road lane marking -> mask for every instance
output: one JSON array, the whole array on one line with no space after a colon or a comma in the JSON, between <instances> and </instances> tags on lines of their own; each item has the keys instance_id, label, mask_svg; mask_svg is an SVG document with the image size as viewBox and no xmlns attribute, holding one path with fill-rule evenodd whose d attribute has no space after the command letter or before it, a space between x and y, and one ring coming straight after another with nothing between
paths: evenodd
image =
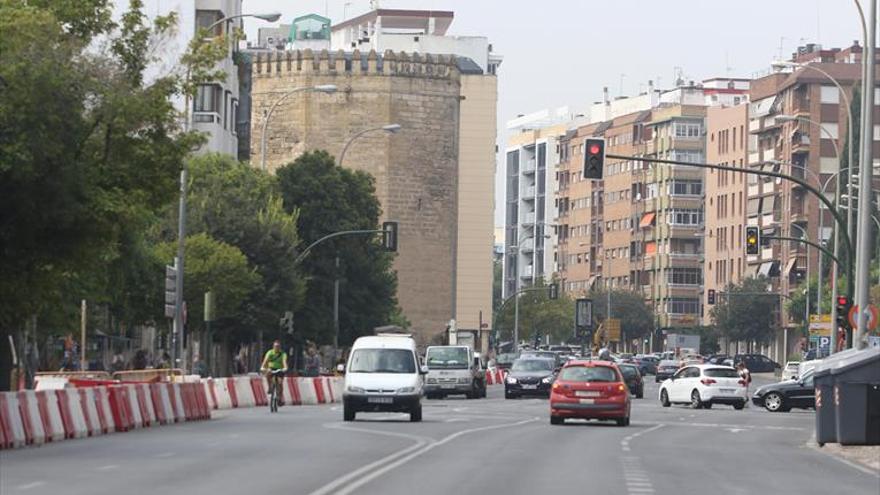
<instances>
[{"instance_id":1,"label":"road lane marking","mask_svg":"<svg viewBox=\"0 0 880 495\"><path fill-rule=\"evenodd\" d=\"M655 491L651 482L648 477L647 473L642 466L640 457L632 456L622 456L621 461L623 466L624 478L628 494L633 495L645 495L654 493ZM634 437L647 432L650 430L645 430L629 437ZM658 425L651 430L659 428L664 425Z\"/></svg>"},{"instance_id":2,"label":"road lane marking","mask_svg":"<svg viewBox=\"0 0 880 495\"><path fill-rule=\"evenodd\" d=\"M666 425L661 423L649 428L630 435L621 440L621 447L624 452L629 452L630 448L629 444L631 440L646 433L647 433L661 428Z\"/></svg>"},{"instance_id":3,"label":"road lane marking","mask_svg":"<svg viewBox=\"0 0 880 495\"><path fill-rule=\"evenodd\" d=\"M419 439L416 444L392 454L339 478L319 489L310 493L310 495L325 495L332 492L338 488L344 487L334 492L338 495L347 495L391 470L396 468L438 447L446 444L464 435L504 428L519 426L538 421L538 416L513 423L507 423L468 429L451 434L437 441L424 442L424 437L383 431L354 428L332 424L324 424L325 427L345 430L360 431L374 434Z\"/></svg>"},{"instance_id":4,"label":"road lane marking","mask_svg":"<svg viewBox=\"0 0 880 495\"><path fill-rule=\"evenodd\" d=\"M27 483L29 484L20 485L16 488L19 490L30 490L30 489L45 485L47 483L43 481L35 481L37 482Z\"/></svg>"},{"instance_id":5,"label":"road lane marking","mask_svg":"<svg viewBox=\"0 0 880 495\"><path fill-rule=\"evenodd\" d=\"M102 466L97 468L97 470L103 471L115 469L119 467L119 465L111 464L112 465L108 465Z\"/></svg>"}]
</instances>

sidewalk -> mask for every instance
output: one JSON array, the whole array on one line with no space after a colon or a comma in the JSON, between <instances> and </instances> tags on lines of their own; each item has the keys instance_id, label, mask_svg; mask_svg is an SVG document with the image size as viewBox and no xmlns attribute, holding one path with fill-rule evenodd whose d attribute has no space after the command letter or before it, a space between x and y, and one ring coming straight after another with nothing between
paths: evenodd
<instances>
[{"instance_id":1,"label":"sidewalk","mask_svg":"<svg viewBox=\"0 0 880 495\"><path fill-rule=\"evenodd\" d=\"M810 442L810 446L824 453L835 456L863 467L880 475L880 445L870 446L845 446L835 443L827 443L823 447L819 447L815 442L815 437Z\"/></svg>"}]
</instances>

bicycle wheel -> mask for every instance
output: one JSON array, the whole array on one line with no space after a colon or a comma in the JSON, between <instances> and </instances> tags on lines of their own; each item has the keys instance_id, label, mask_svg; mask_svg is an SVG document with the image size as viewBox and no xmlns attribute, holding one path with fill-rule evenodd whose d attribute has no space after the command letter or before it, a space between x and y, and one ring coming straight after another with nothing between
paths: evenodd
<instances>
[{"instance_id":1,"label":"bicycle wheel","mask_svg":"<svg viewBox=\"0 0 880 495\"><path fill-rule=\"evenodd\" d=\"M276 385L274 377L270 380L269 391L269 405L271 413L277 412Z\"/></svg>"}]
</instances>

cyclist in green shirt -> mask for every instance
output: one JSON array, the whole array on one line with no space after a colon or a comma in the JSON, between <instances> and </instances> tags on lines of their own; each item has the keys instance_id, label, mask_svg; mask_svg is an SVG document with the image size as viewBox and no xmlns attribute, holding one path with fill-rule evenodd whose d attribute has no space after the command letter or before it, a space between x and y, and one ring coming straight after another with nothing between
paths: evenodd
<instances>
[{"instance_id":1,"label":"cyclist in green shirt","mask_svg":"<svg viewBox=\"0 0 880 495\"><path fill-rule=\"evenodd\" d=\"M283 403L283 386L281 386L281 373L272 374L273 371L284 370L288 370L288 355L282 350L280 340L275 340L273 344L273 348L266 352L260 369L265 373L270 391L274 385L272 380L274 379L278 385L277 392L279 400L279 404Z\"/></svg>"}]
</instances>

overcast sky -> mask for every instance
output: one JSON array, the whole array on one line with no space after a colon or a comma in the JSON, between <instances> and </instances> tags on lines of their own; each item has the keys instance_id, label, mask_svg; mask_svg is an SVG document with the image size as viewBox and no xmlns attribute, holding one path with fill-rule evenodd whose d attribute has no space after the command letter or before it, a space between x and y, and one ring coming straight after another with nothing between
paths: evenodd
<instances>
[{"instance_id":1,"label":"overcast sky","mask_svg":"<svg viewBox=\"0 0 880 495\"><path fill-rule=\"evenodd\" d=\"M644 89L651 78L660 89L671 85L677 66L682 69L685 79L700 80L718 76L750 77L769 68L769 63L780 56L789 57L799 44L817 41L826 47L845 47L862 36L857 13L851 0L738 0L734 2L715 0L380 0L381 8L451 10L456 14L448 35L486 35L497 53L505 57L499 71L499 145L503 150L505 122L518 114L565 106L581 111L602 97L602 86L609 86L612 96L636 94ZM327 14L335 24L346 18L370 11L370 0L243 0L243 12L280 11L284 24L296 17L308 13ZM244 24L248 38L255 41L257 27L269 24L248 19ZM503 225L503 198L496 198L496 225Z\"/></svg>"}]
</instances>

